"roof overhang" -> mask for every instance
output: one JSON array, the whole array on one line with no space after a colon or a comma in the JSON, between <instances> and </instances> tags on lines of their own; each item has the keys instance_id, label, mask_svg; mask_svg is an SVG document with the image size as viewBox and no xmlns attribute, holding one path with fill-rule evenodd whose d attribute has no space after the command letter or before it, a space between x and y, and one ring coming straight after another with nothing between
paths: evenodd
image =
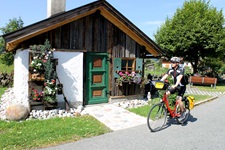
<instances>
[{"instance_id":1,"label":"roof overhang","mask_svg":"<svg viewBox=\"0 0 225 150\"><path fill-rule=\"evenodd\" d=\"M7 51L11 51L16 49L20 43L31 38L54 29L71 22L94 13L97 11L100 11L100 14L120 29L134 40L139 44L145 47L148 52L155 56L159 56L163 54L161 48L146 35L132 23L127 19L107 2L105 1L97 1L81 7L72 10L44 20L11 33L2 36L5 40L6 45L6 49ZM92 7L87 7L90 6Z\"/></svg>"}]
</instances>

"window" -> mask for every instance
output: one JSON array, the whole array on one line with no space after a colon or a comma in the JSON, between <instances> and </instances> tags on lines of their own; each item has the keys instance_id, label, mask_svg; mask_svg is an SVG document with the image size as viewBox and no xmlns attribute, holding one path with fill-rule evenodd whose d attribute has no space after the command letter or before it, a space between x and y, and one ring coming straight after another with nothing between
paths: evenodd
<instances>
[{"instance_id":1,"label":"window","mask_svg":"<svg viewBox=\"0 0 225 150\"><path fill-rule=\"evenodd\" d=\"M126 71L134 71L135 69L135 59L131 58L122 58L121 70Z\"/></svg>"},{"instance_id":2,"label":"window","mask_svg":"<svg viewBox=\"0 0 225 150\"><path fill-rule=\"evenodd\" d=\"M141 73L143 68L142 63L143 65L143 59L141 58L114 58L114 63L113 61L114 67L114 77L116 78L120 77L119 76L118 72L123 71L121 72L126 72L126 71L130 73L133 71L137 73L137 75L141 76L143 74Z\"/></svg>"}]
</instances>

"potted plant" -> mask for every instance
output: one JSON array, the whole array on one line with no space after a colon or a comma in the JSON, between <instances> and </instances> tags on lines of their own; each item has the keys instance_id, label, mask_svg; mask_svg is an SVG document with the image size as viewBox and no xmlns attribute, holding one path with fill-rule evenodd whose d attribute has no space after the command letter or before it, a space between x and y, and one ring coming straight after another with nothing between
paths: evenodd
<instances>
[{"instance_id":1,"label":"potted plant","mask_svg":"<svg viewBox=\"0 0 225 150\"><path fill-rule=\"evenodd\" d=\"M57 102L56 95L57 90L58 90L57 88L55 79L50 80L52 81L47 80L44 84L44 92L43 90L44 95L44 99L46 102L51 103L53 104Z\"/></svg>"},{"instance_id":2,"label":"potted plant","mask_svg":"<svg viewBox=\"0 0 225 150\"><path fill-rule=\"evenodd\" d=\"M42 91L40 92L37 91L39 90L32 88L32 90L31 94L32 100L37 101L42 101L43 95Z\"/></svg>"},{"instance_id":3,"label":"potted plant","mask_svg":"<svg viewBox=\"0 0 225 150\"><path fill-rule=\"evenodd\" d=\"M56 95L58 88L56 84L56 77L57 79L56 72L57 59L53 59L53 51L56 49L52 49L49 41L47 40L46 40L44 45L38 45L30 46L30 47L32 54L32 59L30 64L31 70L32 68L33 75L31 75L31 81L36 81L34 82L41 81L43 86L44 86L43 91L43 101L45 108L50 109L57 106L57 100ZM43 71L44 74L38 74L39 71Z\"/></svg>"}]
</instances>

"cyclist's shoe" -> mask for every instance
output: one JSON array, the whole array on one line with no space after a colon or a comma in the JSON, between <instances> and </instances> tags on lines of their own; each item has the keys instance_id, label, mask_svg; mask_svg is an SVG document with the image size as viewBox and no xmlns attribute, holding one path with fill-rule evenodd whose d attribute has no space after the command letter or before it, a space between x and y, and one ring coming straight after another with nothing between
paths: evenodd
<instances>
[{"instance_id":1,"label":"cyclist's shoe","mask_svg":"<svg viewBox=\"0 0 225 150\"><path fill-rule=\"evenodd\" d=\"M179 118L181 119L179 120L184 120L185 118L185 112L181 112L181 114Z\"/></svg>"}]
</instances>

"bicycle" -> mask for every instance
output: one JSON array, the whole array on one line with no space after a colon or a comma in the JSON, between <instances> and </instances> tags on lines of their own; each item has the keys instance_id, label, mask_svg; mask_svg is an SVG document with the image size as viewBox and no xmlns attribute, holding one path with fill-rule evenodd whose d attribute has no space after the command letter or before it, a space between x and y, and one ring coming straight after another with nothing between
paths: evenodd
<instances>
[{"instance_id":1,"label":"bicycle","mask_svg":"<svg viewBox=\"0 0 225 150\"><path fill-rule=\"evenodd\" d=\"M166 92L170 86L169 87L169 83L161 81L152 81L155 86L158 90L162 90L160 89L166 90L161 100L161 102L154 104L151 108L148 114L147 121L148 126L151 131L154 132L158 131L162 129L166 122L166 119L168 115L172 118L174 118L176 119L178 123L182 124L187 121L188 118L190 114L189 103L187 96L184 96L182 100L183 104L185 108L185 117L184 119L180 119L180 107L177 101L172 109L170 105L169 106L169 101L166 96Z\"/></svg>"}]
</instances>

